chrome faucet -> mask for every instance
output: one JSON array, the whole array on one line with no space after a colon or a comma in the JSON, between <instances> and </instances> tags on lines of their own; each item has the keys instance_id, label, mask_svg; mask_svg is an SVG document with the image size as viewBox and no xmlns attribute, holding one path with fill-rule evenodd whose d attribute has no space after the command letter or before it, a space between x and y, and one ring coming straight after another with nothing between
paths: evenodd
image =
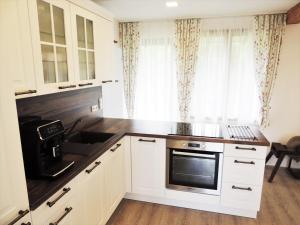
<instances>
[{"instance_id":1,"label":"chrome faucet","mask_svg":"<svg viewBox=\"0 0 300 225\"><path fill-rule=\"evenodd\" d=\"M65 139L69 139L67 138L72 134L73 130L77 127L77 125L83 121L83 118L80 118L76 120L71 127L66 130L65 135Z\"/></svg>"}]
</instances>

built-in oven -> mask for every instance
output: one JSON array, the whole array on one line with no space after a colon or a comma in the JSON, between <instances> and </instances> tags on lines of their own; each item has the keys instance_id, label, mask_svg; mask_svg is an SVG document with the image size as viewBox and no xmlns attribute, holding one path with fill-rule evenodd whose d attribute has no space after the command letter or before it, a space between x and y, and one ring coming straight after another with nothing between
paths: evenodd
<instances>
[{"instance_id":1,"label":"built-in oven","mask_svg":"<svg viewBox=\"0 0 300 225\"><path fill-rule=\"evenodd\" d=\"M224 145L221 143L189 141L181 140L167 139L167 153L166 160L167 158L166 169L166 187L170 189L208 194L215 195L220 195L222 173L223 155L223 151Z\"/></svg>"}]
</instances>

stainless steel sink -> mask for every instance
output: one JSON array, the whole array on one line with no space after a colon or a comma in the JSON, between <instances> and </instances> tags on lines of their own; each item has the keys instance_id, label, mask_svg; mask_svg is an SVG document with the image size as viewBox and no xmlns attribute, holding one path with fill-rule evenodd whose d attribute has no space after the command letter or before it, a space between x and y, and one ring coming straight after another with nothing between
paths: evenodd
<instances>
[{"instance_id":1,"label":"stainless steel sink","mask_svg":"<svg viewBox=\"0 0 300 225\"><path fill-rule=\"evenodd\" d=\"M93 132L89 132L81 131L83 132L79 132L74 135L73 135L66 140L66 142L74 143L89 144L101 143L105 142L109 139L115 135L116 134L111 133Z\"/></svg>"}]
</instances>

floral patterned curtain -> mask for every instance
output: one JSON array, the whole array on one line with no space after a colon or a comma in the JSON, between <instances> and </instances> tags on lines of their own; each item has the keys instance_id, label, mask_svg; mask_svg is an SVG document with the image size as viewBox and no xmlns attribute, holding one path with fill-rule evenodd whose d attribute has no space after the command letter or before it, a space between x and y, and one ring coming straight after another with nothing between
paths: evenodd
<instances>
[{"instance_id":1,"label":"floral patterned curtain","mask_svg":"<svg viewBox=\"0 0 300 225\"><path fill-rule=\"evenodd\" d=\"M135 94L135 84L137 72L138 58L139 42L140 38L139 31L139 24L136 22L127 22L125 23L120 23L119 28L120 42L122 50L123 66L124 86L125 98L128 116L129 118L133 117L134 108Z\"/></svg>"},{"instance_id":2,"label":"floral patterned curtain","mask_svg":"<svg viewBox=\"0 0 300 225\"><path fill-rule=\"evenodd\" d=\"M181 121L187 121L189 116L191 104L191 98L194 80L199 42L200 34L200 19L181 19L175 21L176 25L176 32L175 30L176 41L175 45L177 53L177 76L178 94L178 98L180 117Z\"/></svg>"},{"instance_id":3,"label":"floral patterned curtain","mask_svg":"<svg viewBox=\"0 0 300 225\"><path fill-rule=\"evenodd\" d=\"M270 104L272 92L277 74L277 69L279 61L280 50L281 46L282 38L286 25L286 14L277 14L273 15L263 15L255 16L255 71L261 105L261 124L264 128L269 125L268 117L270 109Z\"/></svg>"}]
</instances>

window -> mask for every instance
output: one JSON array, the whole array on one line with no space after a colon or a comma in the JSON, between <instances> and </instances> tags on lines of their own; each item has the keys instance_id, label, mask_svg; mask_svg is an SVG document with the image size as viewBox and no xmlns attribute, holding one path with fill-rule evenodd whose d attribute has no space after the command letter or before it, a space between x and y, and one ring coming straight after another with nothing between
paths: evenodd
<instances>
[{"instance_id":1,"label":"window","mask_svg":"<svg viewBox=\"0 0 300 225\"><path fill-rule=\"evenodd\" d=\"M224 122L257 123L259 114L259 101L257 93L254 73L253 50L253 40L251 28L242 28L238 27L225 29L220 27L216 28L216 23L212 23L215 27L210 29L206 28L201 30L198 57L191 104L190 119L193 122ZM140 30L140 41L138 70L136 82L134 118L139 119L173 121L179 121L179 107L177 98L176 55L176 51L174 46L175 36L174 22L160 23L141 23Z\"/></svg>"},{"instance_id":2,"label":"window","mask_svg":"<svg viewBox=\"0 0 300 225\"><path fill-rule=\"evenodd\" d=\"M169 22L160 24L152 23L145 23L141 25L140 36L139 61L136 83L134 118L139 119L167 121L174 121L178 120L177 86L176 79L176 66L175 59L176 53L174 47L174 29L173 22Z\"/></svg>"},{"instance_id":3,"label":"window","mask_svg":"<svg viewBox=\"0 0 300 225\"><path fill-rule=\"evenodd\" d=\"M259 113L259 104L254 75L252 37L252 32L244 29L234 29L232 30L211 30L203 31L201 35L199 48L197 70L192 97L191 119L195 121L224 122L237 122L254 123L257 121Z\"/></svg>"}]
</instances>

